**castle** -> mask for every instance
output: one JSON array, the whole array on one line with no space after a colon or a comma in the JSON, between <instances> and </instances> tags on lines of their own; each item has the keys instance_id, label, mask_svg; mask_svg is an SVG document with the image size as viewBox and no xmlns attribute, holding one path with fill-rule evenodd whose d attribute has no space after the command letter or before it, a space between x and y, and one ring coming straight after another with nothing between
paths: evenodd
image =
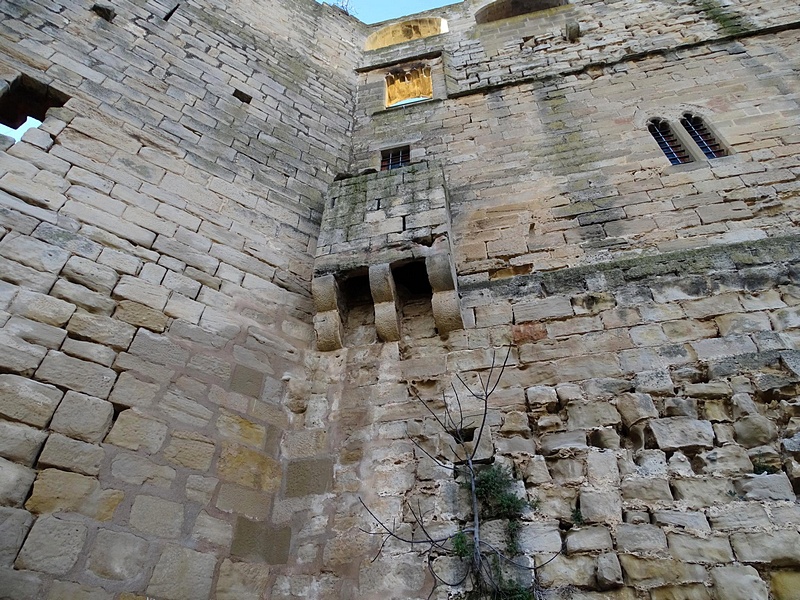
<instances>
[{"instance_id":1,"label":"castle","mask_svg":"<svg viewBox=\"0 0 800 600\"><path fill-rule=\"evenodd\" d=\"M433 532L454 532L470 518L461 485L430 458L452 463L452 435L433 418L456 400L454 389L494 374L507 351L510 357L490 401L475 457L509 469L519 495L533 506L518 523L519 554L537 598L587 600L797 600L800 596L800 84L800 4L783 0L469 0L370 27L336 8L308 0L7 0L0 5L0 122L16 129L28 116L42 122L19 140L0 137L0 600L406 600L467 598L469 586L435 586L434 575L457 572L457 560L368 534L380 522L417 536L415 515ZM462 390L460 399L473 417L482 411Z\"/></svg>"}]
</instances>

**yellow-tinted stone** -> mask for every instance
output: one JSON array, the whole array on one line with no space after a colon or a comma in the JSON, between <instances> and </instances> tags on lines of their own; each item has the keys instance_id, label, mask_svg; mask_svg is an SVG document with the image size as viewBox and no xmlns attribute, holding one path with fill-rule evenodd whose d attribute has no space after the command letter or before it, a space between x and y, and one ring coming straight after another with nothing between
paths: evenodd
<instances>
[{"instance_id":1,"label":"yellow-tinted stone","mask_svg":"<svg viewBox=\"0 0 800 600\"><path fill-rule=\"evenodd\" d=\"M274 459L270 458L259 452L237 444L225 443L218 463L218 475L221 480L236 483L245 487L267 491L275 491L280 487L281 473L280 465Z\"/></svg>"},{"instance_id":2,"label":"yellow-tinted stone","mask_svg":"<svg viewBox=\"0 0 800 600\"><path fill-rule=\"evenodd\" d=\"M237 441L249 445L259 447L263 447L266 436L266 430L264 426L253 422L228 411L222 410L220 416L217 421L217 429L222 436L233 438Z\"/></svg>"}]
</instances>

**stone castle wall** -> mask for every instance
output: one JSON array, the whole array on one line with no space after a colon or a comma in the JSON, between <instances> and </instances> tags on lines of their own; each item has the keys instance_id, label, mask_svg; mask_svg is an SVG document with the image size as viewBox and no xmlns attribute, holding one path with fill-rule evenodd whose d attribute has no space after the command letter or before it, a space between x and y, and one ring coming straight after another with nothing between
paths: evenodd
<instances>
[{"instance_id":1,"label":"stone castle wall","mask_svg":"<svg viewBox=\"0 0 800 600\"><path fill-rule=\"evenodd\" d=\"M145 600L352 598L427 598L433 584L424 559L407 545L390 543L373 563L380 541L362 532L374 526L358 499L388 523L412 526L406 502L422 503L435 530L452 531L467 517L463 493L449 472L434 467L408 436L446 460L450 442L417 399L441 411L458 376L474 386L511 347L508 366L492 399L480 457L514 468L521 492L539 505L524 516L520 543L546 598L607 599L790 600L800 588L800 467L798 233L798 8L787 2L580 2L478 26L474 17L488 2L468 1L419 15L447 18L450 32L363 52L367 37L388 24L368 27L336 9L307 0L167 3L122 1L110 23L83 3L26 2L0 5L0 94L25 75L71 98L0 156L0 599ZM671 166L646 129L650 117L677 119L686 111L702 116L730 152L726 157ZM434 99L385 110L385 75L421 65L430 66ZM383 150L408 145L413 165L389 173L375 173ZM316 348L322 324L335 340L328 352Z\"/></svg>"}]
</instances>

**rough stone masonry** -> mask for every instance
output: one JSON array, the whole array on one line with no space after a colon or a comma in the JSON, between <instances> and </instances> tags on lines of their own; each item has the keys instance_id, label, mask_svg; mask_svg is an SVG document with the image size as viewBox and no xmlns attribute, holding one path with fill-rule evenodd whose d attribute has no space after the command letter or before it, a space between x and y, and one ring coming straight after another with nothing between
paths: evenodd
<instances>
[{"instance_id":1,"label":"rough stone masonry","mask_svg":"<svg viewBox=\"0 0 800 600\"><path fill-rule=\"evenodd\" d=\"M381 542L361 531L374 526L359 497L384 521L412 531L409 503L424 507L428 527L453 532L469 518L469 503L449 470L437 468L409 437L446 462L450 441L417 398L442 411L457 376L472 384L510 347L509 363L491 402L480 457L512 469L521 495L536 504L521 521L520 549L542 598L585 600L798 600L800 596L800 49L800 5L780 0L471 0L369 27L338 9L309 0L116 0L6 0L0 3L0 122L15 127L29 115L42 122L18 141L0 136L0 600L408 600L464 598L468 589L438 587L415 548ZM440 572L459 567L435 556Z\"/></svg>"}]
</instances>

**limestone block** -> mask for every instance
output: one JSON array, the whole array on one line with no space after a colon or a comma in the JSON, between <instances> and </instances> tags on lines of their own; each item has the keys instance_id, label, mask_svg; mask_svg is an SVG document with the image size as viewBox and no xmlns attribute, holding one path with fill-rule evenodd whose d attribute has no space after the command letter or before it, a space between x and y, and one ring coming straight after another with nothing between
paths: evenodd
<instances>
[{"instance_id":1,"label":"limestone block","mask_svg":"<svg viewBox=\"0 0 800 600\"><path fill-rule=\"evenodd\" d=\"M0 420L0 456L29 467L33 466L41 448L47 438L47 433L35 428L22 424Z\"/></svg>"},{"instance_id":2,"label":"limestone block","mask_svg":"<svg viewBox=\"0 0 800 600\"><path fill-rule=\"evenodd\" d=\"M120 532L104 529L99 529L90 552L87 567L93 574L102 579L121 581L131 580L138 576L146 569L149 544L146 540L126 532Z\"/></svg>"},{"instance_id":3,"label":"limestone block","mask_svg":"<svg viewBox=\"0 0 800 600\"><path fill-rule=\"evenodd\" d=\"M677 527L700 532L710 532L711 528L705 516L702 512L684 512L676 510L662 510L653 512L653 521L655 525Z\"/></svg>"},{"instance_id":4,"label":"limestone block","mask_svg":"<svg viewBox=\"0 0 800 600\"><path fill-rule=\"evenodd\" d=\"M235 444L224 442L218 462L218 475L223 481L262 491L276 491L281 484L282 471L279 464L273 459L255 450Z\"/></svg>"},{"instance_id":5,"label":"limestone block","mask_svg":"<svg viewBox=\"0 0 800 600\"><path fill-rule=\"evenodd\" d=\"M434 318L439 335L445 335L453 331L463 329L463 323L458 295L455 291L443 291L441 292L434 292L431 301Z\"/></svg>"},{"instance_id":6,"label":"limestone block","mask_svg":"<svg viewBox=\"0 0 800 600\"><path fill-rule=\"evenodd\" d=\"M621 587L624 584L622 570L617 554L612 552L602 554L597 557L597 584L599 589L604 590L608 590Z\"/></svg>"},{"instance_id":7,"label":"limestone block","mask_svg":"<svg viewBox=\"0 0 800 600\"><path fill-rule=\"evenodd\" d=\"M83 585L67 581L54 581L46 600L110 600L111 596L106 590L93 586L87 585Z\"/></svg>"},{"instance_id":8,"label":"limestone block","mask_svg":"<svg viewBox=\"0 0 800 600\"><path fill-rule=\"evenodd\" d=\"M75 305L44 294L20 289L9 311L28 319L61 328L70 318L76 309Z\"/></svg>"},{"instance_id":9,"label":"limestone block","mask_svg":"<svg viewBox=\"0 0 800 600\"><path fill-rule=\"evenodd\" d=\"M292 460L288 463L285 476L286 481L285 494L287 498L328 493L333 488L334 472L334 465L331 458L315 458L309 459Z\"/></svg>"},{"instance_id":10,"label":"limestone block","mask_svg":"<svg viewBox=\"0 0 800 600\"><path fill-rule=\"evenodd\" d=\"M261 600L267 593L270 571L269 567L264 565L236 562L226 559L221 566L216 588L216 600Z\"/></svg>"},{"instance_id":11,"label":"limestone block","mask_svg":"<svg viewBox=\"0 0 800 600\"><path fill-rule=\"evenodd\" d=\"M9 234L0 243L0 255L6 258L30 267L41 272L58 273L68 260L70 253L63 249L30 237L21 235L13 236Z\"/></svg>"},{"instance_id":12,"label":"limestone block","mask_svg":"<svg viewBox=\"0 0 800 600\"><path fill-rule=\"evenodd\" d=\"M168 600L196 600L200 598L208 598L210 594L216 561L214 555L203 553L177 546L170 545L164 548L149 583L146 593L156 597L162 597Z\"/></svg>"},{"instance_id":13,"label":"limestone block","mask_svg":"<svg viewBox=\"0 0 800 600\"><path fill-rule=\"evenodd\" d=\"M184 510L183 505L153 496L140 495L135 498L130 514L129 523L133 529L156 536L168 538L175 538L180 537L184 519Z\"/></svg>"},{"instance_id":14,"label":"limestone block","mask_svg":"<svg viewBox=\"0 0 800 600\"><path fill-rule=\"evenodd\" d=\"M556 553L560 551L562 546L561 536L557 522L523 522L519 534L519 545L521 552L528 555Z\"/></svg>"},{"instance_id":15,"label":"limestone block","mask_svg":"<svg viewBox=\"0 0 800 600\"><path fill-rule=\"evenodd\" d=\"M233 557L253 562L265 563L272 565L284 564L289 560L292 538L292 530L287 527L276 527L268 523L260 523L239 516L236 522L231 553Z\"/></svg>"},{"instance_id":16,"label":"limestone block","mask_svg":"<svg viewBox=\"0 0 800 600\"><path fill-rule=\"evenodd\" d=\"M87 527L81 523L64 521L51 516L43 516L38 519L33 526L15 562L15 568L39 571L56 575L65 575L77 561L80 555L87 536Z\"/></svg>"},{"instance_id":17,"label":"limestone block","mask_svg":"<svg viewBox=\"0 0 800 600\"><path fill-rule=\"evenodd\" d=\"M635 455L635 461L638 466L637 473L645 477L666 477L668 471L667 470L666 456L664 452L660 450L639 450Z\"/></svg>"},{"instance_id":18,"label":"limestone block","mask_svg":"<svg viewBox=\"0 0 800 600\"><path fill-rule=\"evenodd\" d=\"M568 422L567 423L569 430L580 429L592 429L610 425L615 425L620 422L620 418L619 414L614 406L610 404L598 402L572 402L567 405Z\"/></svg>"},{"instance_id":19,"label":"limestone block","mask_svg":"<svg viewBox=\"0 0 800 600\"><path fill-rule=\"evenodd\" d=\"M659 448L666 451L672 451L680 449L708 448L713 447L714 439L713 427L709 421L702 421L686 417L671 417L660 419L654 419L649 422L649 427Z\"/></svg>"},{"instance_id":20,"label":"limestone block","mask_svg":"<svg viewBox=\"0 0 800 600\"><path fill-rule=\"evenodd\" d=\"M672 484L675 499L684 501L689 508L698 509L731 502L737 496L730 480L710 477L703 479L673 479Z\"/></svg>"},{"instance_id":21,"label":"limestone block","mask_svg":"<svg viewBox=\"0 0 800 600\"><path fill-rule=\"evenodd\" d=\"M703 566L670 559L641 558L628 554L623 554L619 556L625 577L625 582L629 585L634 585L646 588L659 587L692 583L703 583L706 578L706 572Z\"/></svg>"},{"instance_id":22,"label":"limestone block","mask_svg":"<svg viewBox=\"0 0 800 600\"><path fill-rule=\"evenodd\" d=\"M742 497L746 500L785 500L794 502L796 498L791 482L785 473L770 474L748 475L744 478L738 479L734 482L738 495Z\"/></svg>"},{"instance_id":23,"label":"limestone block","mask_svg":"<svg viewBox=\"0 0 800 600\"><path fill-rule=\"evenodd\" d=\"M0 507L0 568L12 566L17 555L33 523L33 516L28 512L24 510L13 508ZM3 581L0 576L0 583Z\"/></svg>"},{"instance_id":24,"label":"limestone block","mask_svg":"<svg viewBox=\"0 0 800 600\"><path fill-rule=\"evenodd\" d=\"M711 578L714 585L712 594L715 600L768 600L768 595L766 584L760 578L758 573L753 567L745 566L724 566L711 569Z\"/></svg>"},{"instance_id":25,"label":"limestone block","mask_svg":"<svg viewBox=\"0 0 800 600\"><path fill-rule=\"evenodd\" d=\"M177 465L205 472L209 470L215 449L213 440L200 434L189 432L178 432L173 433L167 446L164 451L165 458L170 462Z\"/></svg>"},{"instance_id":26,"label":"limestone block","mask_svg":"<svg viewBox=\"0 0 800 600\"><path fill-rule=\"evenodd\" d=\"M65 470L73 471L87 475L98 475L105 453L102 447L72 439L54 432L48 439L38 461L38 467L53 467Z\"/></svg>"},{"instance_id":27,"label":"limestone block","mask_svg":"<svg viewBox=\"0 0 800 600\"><path fill-rule=\"evenodd\" d=\"M688 534L676 533L669 533L669 547L672 554L676 559L694 563L706 563L717 564L734 562L734 555L727 535L717 535L700 538Z\"/></svg>"},{"instance_id":28,"label":"limestone block","mask_svg":"<svg viewBox=\"0 0 800 600\"><path fill-rule=\"evenodd\" d=\"M226 548L230 547L233 536L233 527L229 522L212 517L205 512L201 512L196 519L192 534L193 539Z\"/></svg>"},{"instance_id":29,"label":"limestone block","mask_svg":"<svg viewBox=\"0 0 800 600\"><path fill-rule=\"evenodd\" d=\"M568 556L560 555L552 560L545 555L536 557L538 579L542 586L546 588L553 587L557 588L572 585L593 588L596 584L596 560L593 556L579 555Z\"/></svg>"},{"instance_id":30,"label":"limestone block","mask_svg":"<svg viewBox=\"0 0 800 600\"><path fill-rule=\"evenodd\" d=\"M80 474L66 472L54 469L46 469L40 472L34 484L33 493L25 504L25 508L33 513L42 514L60 512L76 512L101 521L110 520L123 497L123 493L116 490L101 490L97 480Z\"/></svg>"},{"instance_id":31,"label":"limestone block","mask_svg":"<svg viewBox=\"0 0 800 600\"><path fill-rule=\"evenodd\" d=\"M340 312L344 304L341 299L341 293L338 284L334 275L330 274L328 275L314 277L312 281L312 293L314 300L315 308L318 313L331 312L329 311Z\"/></svg>"},{"instance_id":32,"label":"limestone block","mask_svg":"<svg viewBox=\"0 0 800 600\"><path fill-rule=\"evenodd\" d=\"M138 408L145 408L152 405L160 389L160 385L148 383L142 381L129 372L122 372L119 377L110 396L109 400L115 404Z\"/></svg>"},{"instance_id":33,"label":"limestone block","mask_svg":"<svg viewBox=\"0 0 800 600\"><path fill-rule=\"evenodd\" d=\"M160 335L141 328L137 332L129 349L130 353L141 357L148 361L165 366L182 367L187 364L189 357L189 352L182 347L170 335Z\"/></svg>"},{"instance_id":34,"label":"limestone block","mask_svg":"<svg viewBox=\"0 0 800 600\"><path fill-rule=\"evenodd\" d=\"M787 437L781 441L781 446L784 452L792 455L796 458L800 458L800 431L791 437Z\"/></svg>"},{"instance_id":35,"label":"limestone block","mask_svg":"<svg viewBox=\"0 0 800 600\"><path fill-rule=\"evenodd\" d=\"M785 572L773 572L770 577L770 591L776 600L800 600L800 572L795 571L791 572L783 571Z\"/></svg>"},{"instance_id":36,"label":"limestone block","mask_svg":"<svg viewBox=\"0 0 800 600\"><path fill-rule=\"evenodd\" d=\"M343 348L343 329L341 317L339 311L328 311L326 312L318 312L314 317L314 327L317 338L317 347L319 351L324 352L334 351Z\"/></svg>"},{"instance_id":37,"label":"limestone block","mask_svg":"<svg viewBox=\"0 0 800 600\"><path fill-rule=\"evenodd\" d=\"M528 417L527 413L516 411L510 411L503 416L503 424L500 429L500 433L508 435L513 435L518 434L529 438L531 431L528 421Z\"/></svg>"},{"instance_id":38,"label":"limestone block","mask_svg":"<svg viewBox=\"0 0 800 600\"><path fill-rule=\"evenodd\" d=\"M234 413L222 410L216 422L216 429L223 437L227 437L244 444L256 447L260 447L264 444L267 434L264 426L242 417ZM316 400L324 405L324 414L327 415L327 400L323 398L317 398ZM326 422L322 421L320 424L320 428L324 427ZM314 405L314 399L311 400L310 405Z\"/></svg>"},{"instance_id":39,"label":"limestone block","mask_svg":"<svg viewBox=\"0 0 800 600\"><path fill-rule=\"evenodd\" d=\"M638 500L649 505L661 502L672 502L673 496L667 479L663 478L654 478L632 477L623 480L621 487L622 495L625 500L632 501Z\"/></svg>"},{"instance_id":40,"label":"limestone block","mask_svg":"<svg viewBox=\"0 0 800 600\"><path fill-rule=\"evenodd\" d=\"M44 583L43 578L40 574L28 571L19 571L15 569L0 568L0 589L4 595L2 596L3 600L28 600L44 598Z\"/></svg>"},{"instance_id":41,"label":"limestone block","mask_svg":"<svg viewBox=\"0 0 800 600\"><path fill-rule=\"evenodd\" d=\"M749 414L734 422L734 429L737 442L746 448L752 448L768 444L777 438L777 429L774 423L770 419L758 414Z\"/></svg>"},{"instance_id":42,"label":"limestone block","mask_svg":"<svg viewBox=\"0 0 800 600\"><path fill-rule=\"evenodd\" d=\"M619 449L621 444L621 439L618 433L612 428L604 428L592 431L589 436L590 440L590 444L594 447L606 449Z\"/></svg>"},{"instance_id":43,"label":"limestone block","mask_svg":"<svg viewBox=\"0 0 800 600\"><path fill-rule=\"evenodd\" d=\"M536 485L552 482L552 479L543 456L533 456L528 462L524 472L524 479L527 484Z\"/></svg>"},{"instance_id":44,"label":"limestone block","mask_svg":"<svg viewBox=\"0 0 800 600\"><path fill-rule=\"evenodd\" d=\"M667 546L667 539L662 529L656 526L647 524L622 524L617 527L616 537L617 543L617 549L621 552L635 553L636 552L650 552L666 550Z\"/></svg>"},{"instance_id":45,"label":"limestone block","mask_svg":"<svg viewBox=\"0 0 800 600\"><path fill-rule=\"evenodd\" d=\"M27 496L31 486L36 478L36 472L29 468L0 458L0 506L7 506L16 507L21 506Z\"/></svg>"},{"instance_id":46,"label":"limestone block","mask_svg":"<svg viewBox=\"0 0 800 600\"><path fill-rule=\"evenodd\" d=\"M582 430L577 430L568 432L546 434L542 436L540 441L542 454L547 455L555 454L561 450L577 450L587 448L586 441L586 433Z\"/></svg>"},{"instance_id":47,"label":"limestone block","mask_svg":"<svg viewBox=\"0 0 800 600\"><path fill-rule=\"evenodd\" d=\"M150 283L142 279L123 274L113 291L113 296L121 299L134 301L159 311L163 310L167 302L170 292L170 290L162 286Z\"/></svg>"},{"instance_id":48,"label":"limestone block","mask_svg":"<svg viewBox=\"0 0 800 600\"><path fill-rule=\"evenodd\" d=\"M616 523L622 521L622 509L620 493L614 490L610 491L600 491L585 489L580 490L580 508L581 514L585 522L590 523Z\"/></svg>"},{"instance_id":49,"label":"limestone block","mask_svg":"<svg viewBox=\"0 0 800 600\"><path fill-rule=\"evenodd\" d=\"M725 506L712 507L708 509L708 515L712 526L714 530L725 531L739 529L747 529L753 527L765 527L770 525L770 521L763 507L758 504L738 502Z\"/></svg>"},{"instance_id":50,"label":"limestone block","mask_svg":"<svg viewBox=\"0 0 800 600\"><path fill-rule=\"evenodd\" d=\"M717 475L733 475L752 472L753 466L748 455L742 447L735 445L729 445L699 454L698 458L703 465L702 472Z\"/></svg>"},{"instance_id":51,"label":"limestone block","mask_svg":"<svg viewBox=\"0 0 800 600\"><path fill-rule=\"evenodd\" d=\"M674 393L675 389L675 385L668 371L664 369L655 369L657 370L645 371L637 374L634 380L636 393L662 395L670 395Z\"/></svg>"},{"instance_id":52,"label":"limestone block","mask_svg":"<svg viewBox=\"0 0 800 600\"><path fill-rule=\"evenodd\" d=\"M646 419L655 418L659 416L651 397L649 394L635 393L628 392L618 395L616 401L616 407L620 414L624 425L630 427Z\"/></svg>"},{"instance_id":53,"label":"limestone block","mask_svg":"<svg viewBox=\"0 0 800 600\"><path fill-rule=\"evenodd\" d=\"M651 600L712 600L710 593L704 585L698 584L683 586L672 586L651 590L650 595Z\"/></svg>"},{"instance_id":54,"label":"limestone block","mask_svg":"<svg viewBox=\"0 0 800 600\"><path fill-rule=\"evenodd\" d=\"M613 545L610 533L606 527L598 526L593 527L573 528L567 533L566 540L566 549L568 554L583 552L604 551L613 549Z\"/></svg>"},{"instance_id":55,"label":"limestone block","mask_svg":"<svg viewBox=\"0 0 800 600\"><path fill-rule=\"evenodd\" d=\"M4 371L21 374L31 374L37 368L44 358L47 352L47 348L27 342L21 338L6 331L0 330L0 368Z\"/></svg>"},{"instance_id":56,"label":"limestone block","mask_svg":"<svg viewBox=\"0 0 800 600\"><path fill-rule=\"evenodd\" d=\"M78 256L72 256L67 262L61 272L61 276L65 277L74 283L82 285L96 292L102 293L110 296L111 292L120 277L115 270L109 267Z\"/></svg>"},{"instance_id":57,"label":"limestone block","mask_svg":"<svg viewBox=\"0 0 800 600\"><path fill-rule=\"evenodd\" d=\"M72 390L101 398L107 398L116 379L116 373L110 369L97 364L77 359L56 351L50 351L35 374L36 378L49 383L57 384Z\"/></svg>"},{"instance_id":58,"label":"limestone block","mask_svg":"<svg viewBox=\"0 0 800 600\"><path fill-rule=\"evenodd\" d=\"M113 311L116 305L115 301L106 295L91 290L81 285L75 284L63 279L58 279L52 287L50 295L67 301L76 305L89 313L93 313L105 315L110 315Z\"/></svg>"},{"instance_id":59,"label":"limestone block","mask_svg":"<svg viewBox=\"0 0 800 600\"><path fill-rule=\"evenodd\" d=\"M119 351L123 351L128 349L136 331L134 327L117 319L82 311L78 311L73 315L66 328L73 337L94 342L102 345L109 346Z\"/></svg>"},{"instance_id":60,"label":"limestone block","mask_svg":"<svg viewBox=\"0 0 800 600\"><path fill-rule=\"evenodd\" d=\"M188 299L182 300L180 294L173 294L165 307L164 312L129 300L120 301L114 314L114 318L136 327L143 327L158 333L163 332L166 328L169 321L168 315L177 318L182 318L193 323L198 322L202 311L202 306Z\"/></svg>"},{"instance_id":61,"label":"limestone block","mask_svg":"<svg viewBox=\"0 0 800 600\"><path fill-rule=\"evenodd\" d=\"M122 411L106 438L105 442L132 450L142 449L149 454L153 454L159 451L166 437L168 428L165 424L146 417L134 409Z\"/></svg>"},{"instance_id":62,"label":"limestone block","mask_svg":"<svg viewBox=\"0 0 800 600\"><path fill-rule=\"evenodd\" d=\"M98 443L104 438L111 425L114 413L113 405L109 402L69 390L55 412L50 426L52 430L76 439L91 443Z\"/></svg>"},{"instance_id":63,"label":"limestone block","mask_svg":"<svg viewBox=\"0 0 800 600\"><path fill-rule=\"evenodd\" d=\"M136 485L147 484L163 488L169 488L176 475L176 471L168 466L158 465L144 457L137 455L125 453L118 453L112 461L111 472L113 476L123 481Z\"/></svg>"},{"instance_id":64,"label":"limestone block","mask_svg":"<svg viewBox=\"0 0 800 600\"><path fill-rule=\"evenodd\" d=\"M375 326L379 339L385 342L400 341L400 325L399 316L395 301L378 303L374 304Z\"/></svg>"},{"instance_id":65,"label":"limestone block","mask_svg":"<svg viewBox=\"0 0 800 600\"><path fill-rule=\"evenodd\" d=\"M451 290L455 290L455 282L453 276L453 266L448 252L437 252L428 255L425 260L425 264L429 282L434 293Z\"/></svg>"},{"instance_id":66,"label":"limestone block","mask_svg":"<svg viewBox=\"0 0 800 600\"><path fill-rule=\"evenodd\" d=\"M5 323L3 331L4 335L13 336L27 343L52 349L58 349L66 336L66 332L60 328L17 316L13 316Z\"/></svg>"},{"instance_id":67,"label":"limestone block","mask_svg":"<svg viewBox=\"0 0 800 600\"><path fill-rule=\"evenodd\" d=\"M548 464L553 480L558 484L575 483L579 483L583 482L584 476L584 461L571 459L549 459Z\"/></svg>"},{"instance_id":68,"label":"limestone block","mask_svg":"<svg viewBox=\"0 0 800 600\"><path fill-rule=\"evenodd\" d=\"M795 566L800 565L800 554L797 550L800 546L800 534L797 529L768 532L744 533L733 533L730 538L737 558L740 562L753 563L768 563L773 566Z\"/></svg>"}]
</instances>

